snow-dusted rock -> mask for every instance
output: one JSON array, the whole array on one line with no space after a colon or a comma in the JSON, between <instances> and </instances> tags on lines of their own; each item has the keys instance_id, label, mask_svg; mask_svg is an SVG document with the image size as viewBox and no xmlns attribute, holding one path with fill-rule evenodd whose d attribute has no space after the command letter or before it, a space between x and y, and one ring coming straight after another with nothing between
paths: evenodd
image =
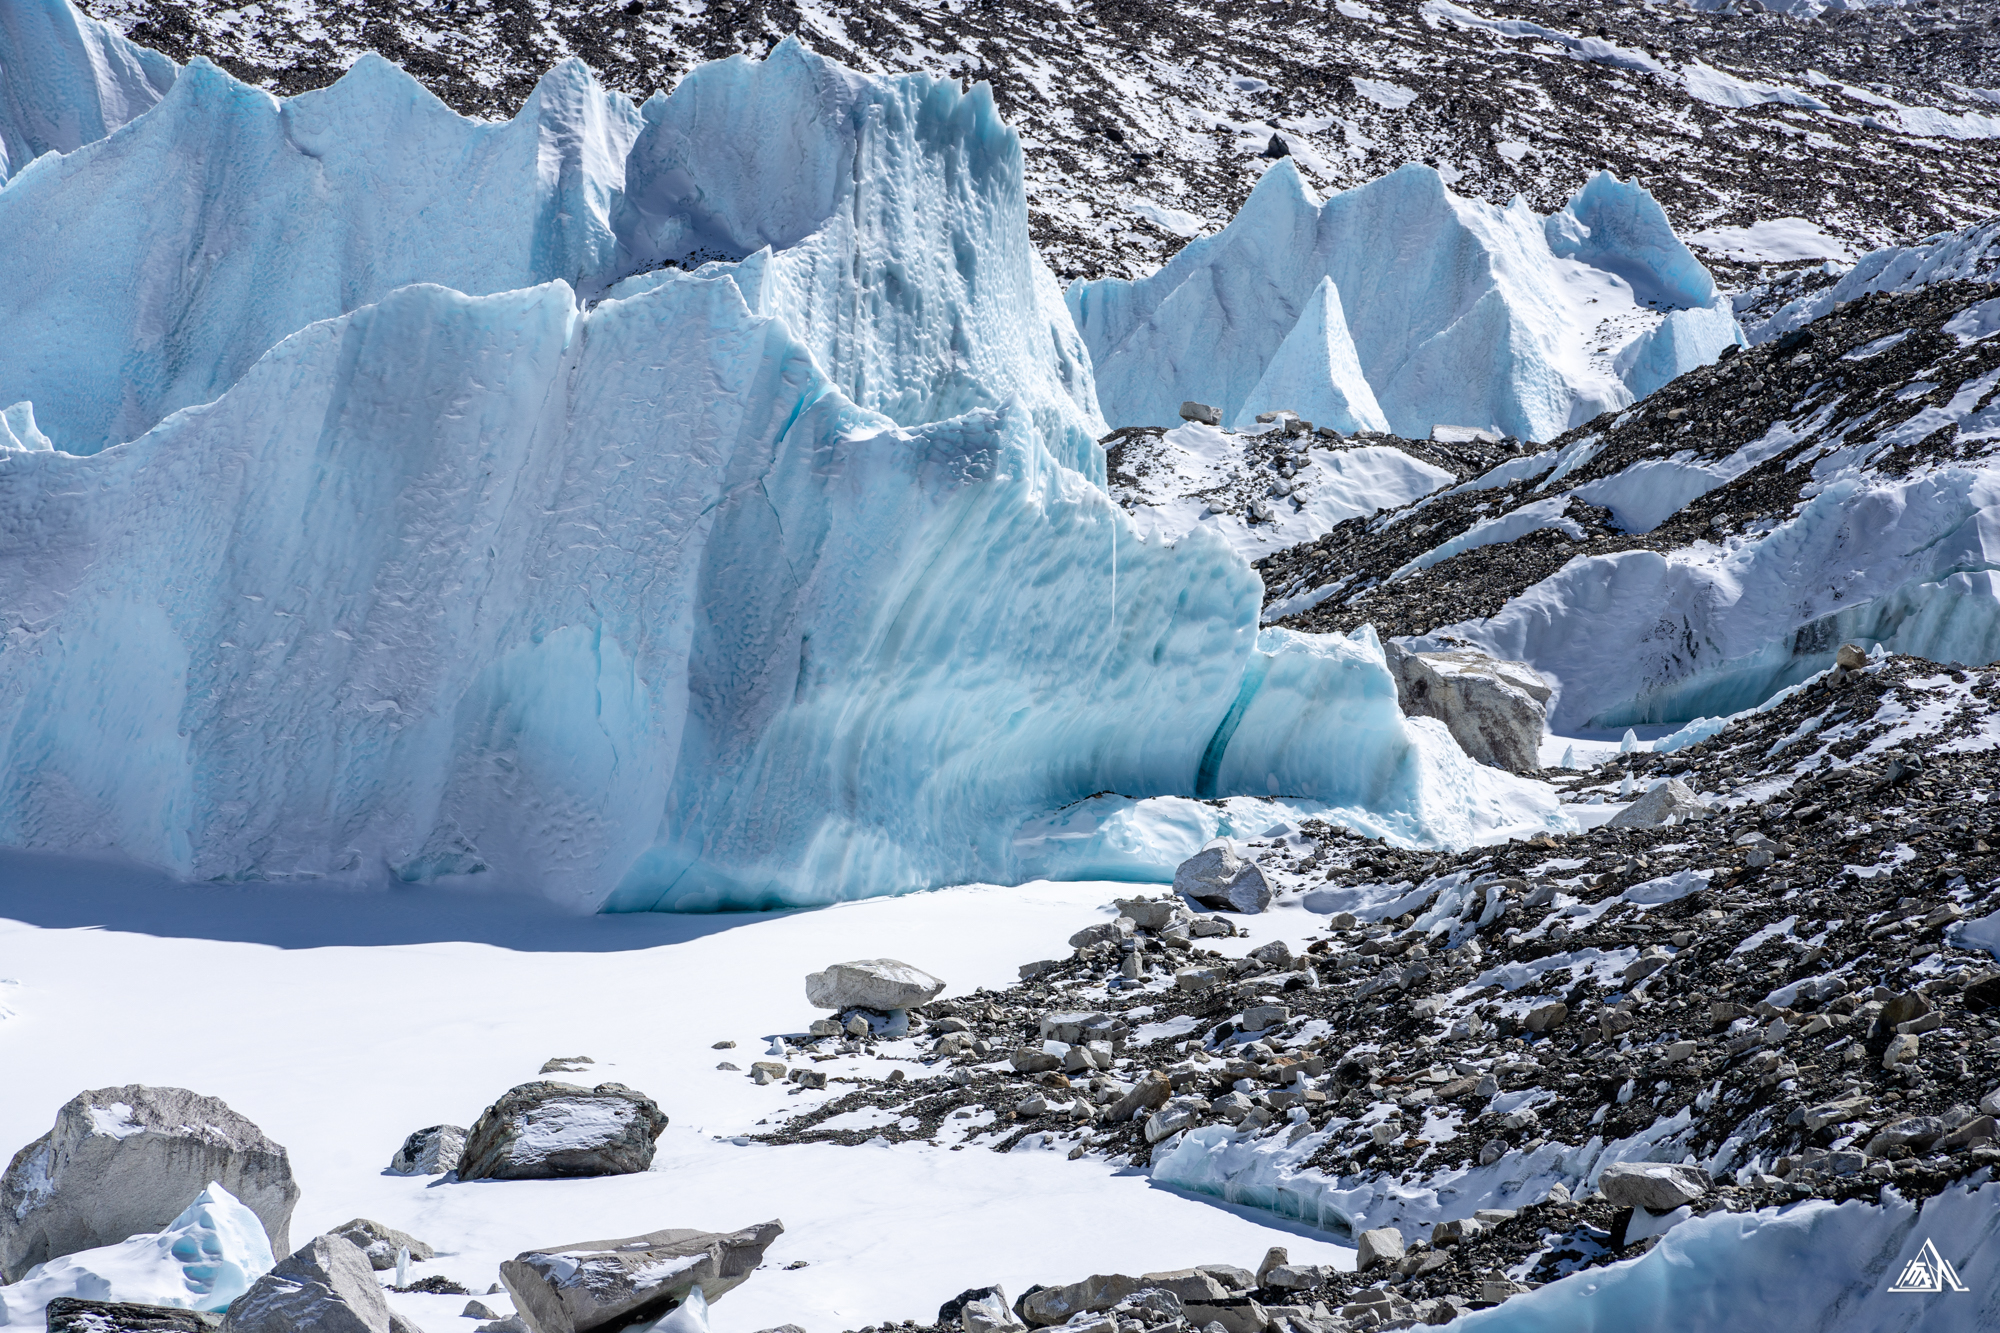
<instances>
[{"instance_id":1,"label":"snow-dusted rock","mask_svg":"<svg viewBox=\"0 0 2000 1333\"><path fill-rule=\"evenodd\" d=\"M1712 1189L1713 1182L1707 1170L1699 1167L1666 1163L1620 1162L1605 1168L1598 1179L1598 1187L1615 1207L1638 1207L1655 1214L1666 1213L1704 1197Z\"/></svg>"},{"instance_id":2,"label":"snow-dusted rock","mask_svg":"<svg viewBox=\"0 0 2000 1333\"><path fill-rule=\"evenodd\" d=\"M330 1230L327 1234L340 1237L361 1249L374 1271L387 1271L395 1268L399 1249L407 1248L413 1261L424 1261L433 1259L435 1252L432 1246L406 1233L366 1218L356 1218Z\"/></svg>"},{"instance_id":3,"label":"snow-dusted rock","mask_svg":"<svg viewBox=\"0 0 2000 1333\"><path fill-rule=\"evenodd\" d=\"M733 1233L715 1233L691 1229L668 1229L625 1238L581 1242L526 1251L500 1264L501 1279L533 1333L584 1333L608 1325L620 1327L657 1318L683 1302L697 1285L709 1303L747 1280L761 1262L765 1250L785 1228L775 1220Z\"/></svg>"},{"instance_id":4,"label":"snow-dusted rock","mask_svg":"<svg viewBox=\"0 0 2000 1333\"><path fill-rule=\"evenodd\" d=\"M1399 703L1406 715L1432 717L1444 722L1459 745L1473 759L1524 774L1539 771L1539 748L1546 722L1546 705L1553 692L1541 676L1525 663L1502 661L1471 650L1411 653L1391 641L1383 643L1384 653L1397 682Z\"/></svg>"},{"instance_id":5,"label":"snow-dusted rock","mask_svg":"<svg viewBox=\"0 0 2000 1333\"><path fill-rule=\"evenodd\" d=\"M970 1290L957 1298L956 1321L964 1333L1014 1333L1026 1327L1008 1303L1004 1289L997 1285L992 1287ZM940 1323L949 1317L940 1311Z\"/></svg>"},{"instance_id":6,"label":"snow-dusted rock","mask_svg":"<svg viewBox=\"0 0 2000 1333\"><path fill-rule=\"evenodd\" d=\"M1378 1265L1397 1263L1404 1257L1405 1245L1401 1232L1393 1226L1362 1231L1357 1237L1356 1267L1358 1271L1366 1271Z\"/></svg>"},{"instance_id":7,"label":"snow-dusted rock","mask_svg":"<svg viewBox=\"0 0 2000 1333\"><path fill-rule=\"evenodd\" d=\"M61 1107L51 1132L17 1152L0 1182L0 1278L17 1281L30 1267L56 1257L165 1229L213 1182L255 1214L278 1252L287 1245L290 1216L299 1196L285 1149L219 1099L176 1088L133 1085L83 1092Z\"/></svg>"},{"instance_id":8,"label":"snow-dusted rock","mask_svg":"<svg viewBox=\"0 0 2000 1333\"><path fill-rule=\"evenodd\" d=\"M282 1261L228 1306L220 1333L417 1333L414 1327L390 1311L365 1255L351 1241L323 1233Z\"/></svg>"},{"instance_id":9,"label":"snow-dusted rock","mask_svg":"<svg viewBox=\"0 0 2000 1333\"><path fill-rule=\"evenodd\" d=\"M1243 913L1260 913L1269 905L1273 892L1260 866L1254 861L1239 857L1228 845L1207 848L1185 861L1176 869L1173 886L1176 892L1205 908Z\"/></svg>"},{"instance_id":10,"label":"snow-dusted rock","mask_svg":"<svg viewBox=\"0 0 2000 1333\"><path fill-rule=\"evenodd\" d=\"M944 990L946 982L909 964L894 959L881 958L838 963L808 975L805 982L808 1001L815 1007L834 1011L858 1008L884 1013L911 1008L928 1002Z\"/></svg>"},{"instance_id":11,"label":"snow-dusted rock","mask_svg":"<svg viewBox=\"0 0 2000 1333\"><path fill-rule=\"evenodd\" d=\"M135 1235L113 1244L69 1253L32 1268L19 1281L0 1287L0 1325L40 1325L45 1305L56 1298L119 1299L192 1310L217 1311L230 1304L273 1266L272 1252L260 1219L219 1185L210 1184L162 1231Z\"/></svg>"},{"instance_id":12,"label":"snow-dusted rock","mask_svg":"<svg viewBox=\"0 0 2000 1333\"><path fill-rule=\"evenodd\" d=\"M1031 1327L1042 1327L1066 1323L1078 1314L1107 1311L1141 1288L1140 1280L1124 1274L1096 1274L1074 1283L1044 1289L1025 1295L1020 1304L1021 1313Z\"/></svg>"},{"instance_id":13,"label":"snow-dusted rock","mask_svg":"<svg viewBox=\"0 0 2000 1333\"><path fill-rule=\"evenodd\" d=\"M391 1175L434 1175L447 1173L457 1168L468 1132L463 1127L441 1124L412 1132L398 1149L387 1169Z\"/></svg>"},{"instance_id":14,"label":"snow-dusted rock","mask_svg":"<svg viewBox=\"0 0 2000 1333\"><path fill-rule=\"evenodd\" d=\"M539 1081L516 1086L486 1109L468 1133L458 1169L459 1179L535 1179L615 1175L645 1171L652 1163L656 1141L669 1120L652 1099L621 1084L605 1083L590 1089L553 1081Z\"/></svg>"},{"instance_id":15,"label":"snow-dusted rock","mask_svg":"<svg viewBox=\"0 0 2000 1333\"><path fill-rule=\"evenodd\" d=\"M1608 826L1616 828L1652 828L1706 818L1708 812L1688 786L1678 778L1668 780L1631 803L1608 821Z\"/></svg>"},{"instance_id":16,"label":"snow-dusted rock","mask_svg":"<svg viewBox=\"0 0 2000 1333\"><path fill-rule=\"evenodd\" d=\"M47 1333L210 1333L214 1322L196 1311L134 1302L93 1300L58 1296L50 1301L45 1313Z\"/></svg>"}]
</instances>

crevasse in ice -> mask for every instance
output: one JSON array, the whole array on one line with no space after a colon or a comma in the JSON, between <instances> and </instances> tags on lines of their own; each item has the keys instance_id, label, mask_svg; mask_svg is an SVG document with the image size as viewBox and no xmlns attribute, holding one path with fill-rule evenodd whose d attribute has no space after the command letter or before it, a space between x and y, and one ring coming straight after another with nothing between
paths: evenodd
<instances>
[{"instance_id":1,"label":"crevasse in ice","mask_svg":"<svg viewBox=\"0 0 2000 1333\"><path fill-rule=\"evenodd\" d=\"M1642 395L1741 338L1729 306L1644 188L1601 172L1553 217L1541 218L1518 199L1505 209L1454 195L1434 169L1414 164L1319 202L1290 158L1273 165L1225 230L1185 246L1160 272L1135 282L1116 278L1072 284L1066 298L1093 356L1100 406L1111 425L1173 425L1183 397L1216 404L1230 422L1267 410L1303 407L1277 398L1305 396L1305 385L1265 382L1267 369L1296 355L1284 351L1296 326L1327 318L1313 296L1330 279L1345 326L1334 342L1351 344L1366 384L1395 433L1423 438L1434 424L1486 426L1539 441Z\"/></svg>"},{"instance_id":2,"label":"crevasse in ice","mask_svg":"<svg viewBox=\"0 0 2000 1333\"><path fill-rule=\"evenodd\" d=\"M55 443L1 449L0 843L134 857L200 880L484 876L588 907L684 909L817 901L1036 872L1016 832L1085 797L1281 795L1364 812L1401 837L1449 842L1556 817L1543 790L1471 764L1435 729L1404 722L1374 641L1257 633L1258 578L1213 535L1144 541L1098 486L1088 359L1026 236L1018 144L980 88L852 75L787 44L766 61L709 65L634 116L562 66L508 126L459 123L388 66L368 61L324 92L277 103L197 63L151 113L0 190L0 231L23 241L27 270L54 263L33 222L78 216L160 290L72 293L91 329L69 328L84 388L1 394ZM206 285L171 276L238 214L243 249L216 253ZM120 323L151 300L172 317L169 349ZM155 231L116 206L153 178L165 182ZM117 389L119 358L153 369L144 402ZM38 334L6 373L46 365L59 339ZM395 180L414 190L394 215L370 193ZM474 291L409 280L439 267ZM826 153L837 171L786 171Z\"/></svg>"}]
</instances>

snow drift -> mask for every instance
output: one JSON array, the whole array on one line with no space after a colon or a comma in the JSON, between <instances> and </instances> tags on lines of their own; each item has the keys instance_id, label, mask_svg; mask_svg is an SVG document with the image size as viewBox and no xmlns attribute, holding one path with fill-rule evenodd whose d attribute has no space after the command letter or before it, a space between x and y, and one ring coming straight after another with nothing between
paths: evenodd
<instances>
[{"instance_id":1,"label":"snow drift","mask_svg":"<svg viewBox=\"0 0 2000 1333\"><path fill-rule=\"evenodd\" d=\"M1157 274L1136 282L1114 279L1072 284L1066 297L1096 367L1099 406L1113 425L1173 425L1184 398L1213 403L1233 422L1272 409L1316 407L1343 431L1370 425L1375 404L1396 434L1423 438L1436 423L1487 426L1539 441L1642 395L1741 338L1727 303L1644 188L1600 172L1561 212L1544 220L1519 200L1505 209L1453 195L1435 170L1414 164L1320 203L1288 158L1273 166L1222 233L1190 243ZM1344 368L1358 362L1359 385Z\"/></svg>"}]
</instances>

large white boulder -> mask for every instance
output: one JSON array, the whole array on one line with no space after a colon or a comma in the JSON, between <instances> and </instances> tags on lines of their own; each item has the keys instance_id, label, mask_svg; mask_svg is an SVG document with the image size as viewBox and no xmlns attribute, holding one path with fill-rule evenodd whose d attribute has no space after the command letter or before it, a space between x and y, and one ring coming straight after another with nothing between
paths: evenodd
<instances>
[{"instance_id":1,"label":"large white boulder","mask_svg":"<svg viewBox=\"0 0 2000 1333\"><path fill-rule=\"evenodd\" d=\"M714 1233L690 1229L668 1229L620 1239L586 1241L527 1251L501 1264L500 1275L521 1317L535 1333L585 1333L604 1326L622 1327L657 1318L680 1305L698 1285L704 1301L713 1301L749 1278L762 1261L765 1250L785 1228L774 1220L733 1233Z\"/></svg>"},{"instance_id":2,"label":"large white boulder","mask_svg":"<svg viewBox=\"0 0 2000 1333\"><path fill-rule=\"evenodd\" d=\"M32 1267L58 1257L170 1228L193 1199L215 1182L257 1216L277 1253L288 1247L290 1217L299 1195L285 1148L269 1140L257 1126L219 1100L183 1089L129 1085L83 1092L59 1109L53 1130L19 1151L0 1180L0 1280L17 1281Z\"/></svg>"},{"instance_id":3,"label":"large white boulder","mask_svg":"<svg viewBox=\"0 0 2000 1333\"><path fill-rule=\"evenodd\" d=\"M1399 703L1407 717L1430 717L1442 721L1468 757L1524 775L1539 771L1539 749L1546 722L1546 706L1552 694L1550 686L1526 663L1501 660L1470 650L1412 653L1391 641L1384 644L1385 657L1397 682Z\"/></svg>"},{"instance_id":4,"label":"large white boulder","mask_svg":"<svg viewBox=\"0 0 2000 1333\"><path fill-rule=\"evenodd\" d=\"M220 1333L419 1333L413 1326L390 1311L365 1254L356 1246L339 1236L322 1234L285 1259L228 1306Z\"/></svg>"},{"instance_id":5,"label":"large white boulder","mask_svg":"<svg viewBox=\"0 0 2000 1333\"><path fill-rule=\"evenodd\" d=\"M468 1133L457 1170L460 1180L573 1178L629 1174L646 1171L652 1163L656 1142L669 1120L652 1099L621 1084L605 1083L590 1089L550 1080L517 1085L485 1110Z\"/></svg>"},{"instance_id":6,"label":"large white boulder","mask_svg":"<svg viewBox=\"0 0 2000 1333\"><path fill-rule=\"evenodd\" d=\"M1272 891L1262 870L1256 862L1239 857L1228 845L1205 849L1181 864L1176 870L1173 884L1174 890L1201 906L1212 910L1259 914L1270 904Z\"/></svg>"},{"instance_id":7,"label":"large white boulder","mask_svg":"<svg viewBox=\"0 0 2000 1333\"><path fill-rule=\"evenodd\" d=\"M885 1013L921 1005L936 997L948 983L900 960L880 958L839 963L808 975L805 982L808 1001L816 1008L835 1010L863 1008Z\"/></svg>"}]
</instances>

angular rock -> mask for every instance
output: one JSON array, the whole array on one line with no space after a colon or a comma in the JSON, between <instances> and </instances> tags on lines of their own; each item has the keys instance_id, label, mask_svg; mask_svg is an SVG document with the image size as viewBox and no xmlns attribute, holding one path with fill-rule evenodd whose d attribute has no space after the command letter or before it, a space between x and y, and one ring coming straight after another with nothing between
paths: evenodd
<instances>
[{"instance_id":1,"label":"angular rock","mask_svg":"<svg viewBox=\"0 0 2000 1333\"><path fill-rule=\"evenodd\" d=\"M1175 892L1210 910L1254 914L1264 911L1272 899L1272 891L1262 870L1256 862L1240 858L1227 846L1206 848L1177 867L1173 884Z\"/></svg>"},{"instance_id":2,"label":"angular rock","mask_svg":"<svg viewBox=\"0 0 2000 1333\"><path fill-rule=\"evenodd\" d=\"M1030 1074L1048 1072L1060 1069L1064 1058L1037 1047L1022 1046L1016 1049L1009 1058L1010 1065L1017 1073Z\"/></svg>"},{"instance_id":3,"label":"angular rock","mask_svg":"<svg viewBox=\"0 0 2000 1333\"><path fill-rule=\"evenodd\" d=\"M1181 904L1170 900L1118 899L1113 903L1123 916L1132 920L1137 928L1156 932L1163 930L1188 916Z\"/></svg>"},{"instance_id":4,"label":"angular rock","mask_svg":"<svg viewBox=\"0 0 2000 1333\"><path fill-rule=\"evenodd\" d=\"M1405 1246L1401 1232L1393 1226L1362 1231L1357 1238L1357 1271L1366 1271L1380 1264L1393 1264L1404 1258Z\"/></svg>"},{"instance_id":5,"label":"angular rock","mask_svg":"<svg viewBox=\"0 0 2000 1333\"><path fill-rule=\"evenodd\" d=\"M1170 1292L1183 1302L1202 1302L1226 1299L1233 1290L1213 1274L1199 1269L1181 1269L1141 1274L1140 1282L1146 1287Z\"/></svg>"},{"instance_id":6,"label":"angular rock","mask_svg":"<svg viewBox=\"0 0 2000 1333\"><path fill-rule=\"evenodd\" d=\"M323 1233L282 1261L227 1307L221 1326L222 1333L414 1333L409 1325L392 1314L363 1252L347 1240Z\"/></svg>"},{"instance_id":7,"label":"angular rock","mask_svg":"<svg viewBox=\"0 0 2000 1333\"><path fill-rule=\"evenodd\" d=\"M838 963L806 976L807 1001L816 1008L832 1010L859 1008L885 1012L916 1007L934 999L947 986L945 981L899 960L881 958Z\"/></svg>"},{"instance_id":8,"label":"angular rock","mask_svg":"<svg viewBox=\"0 0 2000 1333\"><path fill-rule=\"evenodd\" d=\"M132 1235L162 1232L212 1182L220 1184L257 1215L279 1254L288 1246L290 1217L299 1196L285 1149L220 1100L186 1090L132 1085L83 1092L59 1108L52 1130L16 1153L0 1182L0 1281L17 1281L34 1265L68 1254L121 1242Z\"/></svg>"},{"instance_id":9,"label":"angular rock","mask_svg":"<svg viewBox=\"0 0 2000 1333\"><path fill-rule=\"evenodd\" d=\"M1905 1117L1887 1125L1869 1140L1864 1151L1871 1157L1878 1157L1895 1147L1907 1147L1920 1152L1928 1148L1946 1133L1943 1121L1935 1116Z\"/></svg>"},{"instance_id":10,"label":"angular rock","mask_svg":"<svg viewBox=\"0 0 2000 1333\"><path fill-rule=\"evenodd\" d=\"M362 1251L375 1272L386 1271L395 1268L398 1250L407 1247L412 1261L427 1261L433 1258L435 1252L432 1246L408 1234L369 1219L356 1218L326 1233L347 1240Z\"/></svg>"},{"instance_id":11,"label":"angular rock","mask_svg":"<svg viewBox=\"0 0 2000 1333\"><path fill-rule=\"evenodd\" d=\"M1171 1094L1171 1079L1161 1071L1149 1071L1130 1090L1113 1105L1105 1118L1114 1123L1134 1119L1142 1113L1153 1111L1165 1105Z\"/></svg>"},{"instance_id":12,"label":"angular rock","mask_svg":"<svg viewBox=\"0 0 2000 1333\"><path fill-rule=\"evenodd\" d=\"M969 1290L940 1308L938 1320L939 1325L957 1324L966 1333L1014 1333L1027 1327L1010 1307L1003 1288L996 1286Z\"/></svg>"},{"instance_id":13,"label":"angular rock","mask_svg":"<svg viewBox=\"0 0 2000 1333\"><path fill-rule=\"evenodd\" d=\"M1221 414L1219 408L1190 400L1182 402L1178 413L1183 420L1219 427L1221 423Z\"/></svg>"},{"instance_id":14,"label":"angular rock","mask_svg":"<svg viewBox=\"0 0 2000 1333\"><path fill-rule=\"evenodd\" d=\"M1901 1024L1921 1017L1931 1012L1933 1008L1920 992L1908 991L1893 996L1885 1002L1879 1016L1879 1021L1884 1029L1892 1029Z\"/></svg>"},{"instance_id":15,"label":"angular rock","mask_svg":"<svg viewBox=\"0 0 2000 1333\"><path fill-rule=\"evenodd\" d=\"M1607 821L1607 828L1652 828L1704 819L1709 813L1686 784L1675 778L1645 794Z\"/></svg>"},{"instance_id":16,"label":"angular rock","mask_svg":"<svg viewBox=\"0 0 2000 1333\"><path fill-rule=\"evenodd\" d=\"M1979 1115L1952 1129L1931 1146L1937 1151L1954 1152L1970 1146L2000 1140L2000 1121L1992 1115Z\"/></svg>"},{"instance_id":17,"label":"angular rock","mask_svg":"<svg viewBox=\"0 0 2000 1333\"><path fill-rule=\"evenodd\" d=\"M605 1326L621 1327L657 1318L678 1305L697 1284L710 1303L746 1280L761 1262L766 1249L784 1228L775 1220L730 1234L671 1228L626 1238L582 1242L527 1251L500 1264L501 1278L531 1333L583 1333Z\"/></svg>"},{"instance_id":18,"label":"angular rock","mask_svg":"<svg viewBox=\"0 0 2000 1333\"><path fill-rule=\"evenodd\" d=\"M1499 660L1471 650L1412 654L1392 641L1384 641L1385 658L1397 683L1399 703L1406 716L1434 718L1443 722L1468 757L1518 773L1534 773L1540 770L1539 749L1546 722L1546 705L1553 692L1541 676L1525 663Z\"/></svg>"},{"instance_id":19,"label":"angular rock","mask_svg":"<svg viewBox=\"0 0 2000 1333\"><path fill-rule=\"evenodd\" d=\"M1614 1207L1638 1207L1655 1214L1668 1212L1704 1197L1712 1187L1712 1180L1705 1168L1676 1164L1627 1162L1612 1164L1599 1175L1598 1187Z\"/></svg>"},{"instance_id":20,"label":"angular rock","mask_svg":"<svg viewBox=\"0 0 2000 1333\"><path fill-rule=\"evenodd\" d=\"M650 1098L620 1084L606 1083L590 1089L553 1081L541 1081L515 1086L484 1111L468 1134L458 1170L460 1180L569 1178L629 1174L648 1170L653 1159L655 1143L669 1119Z\"/></svg>"},{"instance_id":21,"label":"angular rock","mask_svg":"<svg viewBox=\"0 0 2000 1333\"><path fill-rule=\"evenodd\" d=\"M1244 1012L1242 1030L1246 1032L1259 1032L1279 1025L1289 1020L1290 1012L1288 1007L1279 1005L1261 1005L1247 1008Z\"/></svg>"},{"instance_id":22,"label":"angular rock","mask_svg":"<svg viewBox=\"0 0 2000 1333\"><path fill-rule=\"evenodd\" d=\"M216 1325L216 1317L195 1310L146 1304L57 1297L48 1303L44 1314L48 1333L209 1333Z\"/></svg>"},{"instance_id":23,"label":"angular rock","mask_svg":"<svg viewBox=\"0 0 2000 1333\"><path fill-rule=\"evenodd\" d=\"M1807 1108L1802 1120L1808 1132L1815 1132L1828 1125L1854 1119L1863 1114L1870 1100L1864 1095L1858 1093Z\"/></svg>"},{"instance_id":24,"label":"angular rock","mask_svg":"<svg viewBox=\"0 0 2000 1333\"><path fill-rule=\"evenodd\" d=\"M1201 1111L1208 1108L1207 1100L1191 1097L1173 1099L1146 1120L1143 1131L1148 1143L1157 1143L1197 1123Z\"/></svg>"},{"instance_id":25,"label":"angular rock","mask_svg":"<svg viewBox=\"0 0 2000 1333\"><path fill-rule=\"evenodd\" d=\"M1566 1022L1568 1015L1568 1007L1565 1003L1558 1001L1537 1006L1529 1011L1524 1020L1524 1025L1530 1033L1544 1033L1560 1027Z\"/></svg>"},{"instance_id":26,"label":"angular rock","mask_svg":"<svg viewBox=\"0 0 2000 1333\"><path fill-rule=\"evenodd\" d=\"M1066 1286L1044 1288L1026 1295L1020 1304L1020 1313L1029 1326L1042 1327L1067 1323L1074 1315L1107 1311L1140 1288L1140 1281L1126 1274L1095 1275Z\"/></svg>"},{"instance_id":27,"label":"angular rock","mask_svg":"<svg viewBox=\"0 0 2000 1333\"><path fill-rule=\"evenodd\" d=\"M391 1175L435 1175L447 1173L457 1169L467 1132L463 1127L440 1124L422 1129L409 1135L397 1151L387 1169Z\"/></svg>"},{"instance_id":28,"label":"angular rock","mask_svg":"<svg viewBox=\"0 0 2000 1333\"><path fill-rule=\"evenodd\" d=\"M1084 928L1073 934L1067 941L1072 948L1082 949L1101 944L1116 944L1130 937L1130 931L1121 929L1119 922L1100 922Z\"/></svg>"}]
</instances>

